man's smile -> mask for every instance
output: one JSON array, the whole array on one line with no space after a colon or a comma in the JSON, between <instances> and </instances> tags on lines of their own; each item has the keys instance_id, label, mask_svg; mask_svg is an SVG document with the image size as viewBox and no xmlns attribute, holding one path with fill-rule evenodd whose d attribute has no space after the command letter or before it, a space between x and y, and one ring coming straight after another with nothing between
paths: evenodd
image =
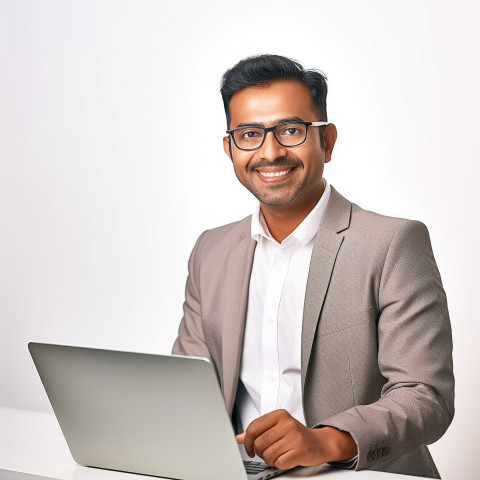
<instances>
[{"instance_id":1,"label":"man's smile","mask_svg":"<svg viewBox=\"0 0 480 480\"><path fill-rule=\"evenodd\" d=\"M282 176L288 174L291 170L292 169L289 169L278 172L269 172L257 170L260 175L267 177L277 177Z\"/></svg>"},{"instance_id":2,"label":"man's smile","mask_svg":"<svg viewBox=\"0 0 480 480\"><path fill-rule=\"evenodd\" d=\"M253 170L259 174L261 180L268 183L279 182L285 180L296 168L296 166L290 166L266 167L254 168Z\"/></svg>"}]
</instances>

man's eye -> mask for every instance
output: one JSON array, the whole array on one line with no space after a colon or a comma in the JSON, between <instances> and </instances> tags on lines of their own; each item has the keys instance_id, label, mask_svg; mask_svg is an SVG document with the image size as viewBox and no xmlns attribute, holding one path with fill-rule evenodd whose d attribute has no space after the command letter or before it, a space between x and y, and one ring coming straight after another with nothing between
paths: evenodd
<instances>
[{"instance_id":1,"label":"man's eye","mask_svg":"<svg viewBox=\"0 0 480 480\"><path fill-rule=\"evenodd\" d=\"M298 137L302 135L304 131L302 130L301 126L297 125L293 125L289 124L291 125L285 125L280 127L277 131L280 136L287 137L294 137L292 136Z\"/></svg>"},{"instance_id":2,"label":"man's eye","mask_svg":"<svg viewBox=\"0 0 480 480\"><path fill-rule=\"evenodd\" d=\"M241 137L245 139L256 138L256 137L261 136L261 133L257 131L252 130L242 131Z\"/></svg>"}]
</instances>

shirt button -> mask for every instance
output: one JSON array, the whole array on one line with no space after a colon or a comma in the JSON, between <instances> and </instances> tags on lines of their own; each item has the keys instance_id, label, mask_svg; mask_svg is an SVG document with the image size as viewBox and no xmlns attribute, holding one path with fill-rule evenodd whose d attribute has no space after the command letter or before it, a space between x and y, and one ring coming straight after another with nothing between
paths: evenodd
<instances>
[{"instance_id":1,"label":"shirt button","mask_svg":"<svg viewBox=\"0 0 480 480\"><path fill-rule=\"evenodd\" d=\"M275 383L277 381L277 377L273 374L270 374L268 377L269 382L271 383Z\"/></svg>"},{"instance_id":2,"label":"shirt button","mask_svg":"<svg viewBox=\"0 0 480 480\"><path fill-rule=\"evenodd\" d=\"M273 316L269 316L267 319L267 323L270 325L274 324L275 322L275 318Z\"/></svg>"},{"instance_id":3,"label":"shirt button","mask_svg":"<svg viewBox=\"0 0 480 480\"><path fill-rule=\"evenodd\" d=\"M280 266L278 267L277 268L277 273L279 274L283 274L284 272L284 268Z\"/></svg>"}]
</instances>

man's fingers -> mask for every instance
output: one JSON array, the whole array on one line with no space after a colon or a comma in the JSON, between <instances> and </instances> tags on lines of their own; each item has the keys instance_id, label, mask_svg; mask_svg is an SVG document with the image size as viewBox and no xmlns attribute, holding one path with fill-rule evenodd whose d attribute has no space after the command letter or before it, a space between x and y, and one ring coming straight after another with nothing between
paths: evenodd
<instances>
[{"instance_id":1,"label":"man's fingers","mask_svg":"<svg viewBox=\"0 0 480 480\"><path fill-rule=\"evenodd\" d=\"M277 457L273 465L277 468L284 470L290 469L296 467L298 464L298 460L297 462L295 452L293 449L285 452L281 455Z\"/></svg>"},{"instance_id":2,"label":"man's fingers","mask_svg":"<svg viewBox=\"0 0 480 480\"><path fill-rule=\"evenodd\" d=\"M247 453L250 457L254 457L255 453L254 443L256 439L266 431L270 429L276 425L281 411L277 410L260 417L252 421L245 431L244 441L245 449Z\"/></svg>"},{"instance_id":3,"label":"man's fingers","mask_svg":"<svg viewBox=\"0 0 480 480\"><path fill-rule=\"evenodd\" d=\"M288 431L285 424L278 423L271 428L267 430L262 434L257 437L254 442L254 450L257 455L264 458L264 452L275 445L278 447L277 443L284 438Z\"/></svg>"},{"instance_id":4,"label":"man's fingers","mask_svg":"<svg viewBox=\"0 0 480 480\"><path fill-rule=\"evenodd\" d=\"M284 434L290 422L295 421L289 413L284 410L276 410L258 418L251 422L245 432L244 443L247 454L252 458L255 454L262 456L263 450L280 439Z\"/></svg>"},{"instance_id":5,"label":"man's fingers","mask_svg":"<svg viewBox=\"0 0 480 480\"><path fill-rule=\"evenodd\" d=\"M252 458L255 456L254 445L254 440L256 439L251 436L248 436L247 431L246 433L243 440L244 440L244 445L246 453Z\"/></svg>"},{"instance_id":6,"label":"man's fingers","mask_svg":"<svg viewBox=\"0 0 480 480\"><path fill-rule=\"evenodd\" d=\"M237 443L242 444L244 443L246 433L245 431L240 434L236 435L236 439Z\"/></svg>"},{"instance_id":7,"label":"man's fingers","mask_svg":"<svg viewBox=\"0 0 480 480\"><path fill-rule=\"evenodd\" d=\"M261 454L258 451L257 453L268 465L277 467L278 468L284 468L278 466L279 459L284 457L288 452L292 450L292 447L289 441L284 437L280 437L277 441L269 445L268 444Z\"/></svg>"}]
</instances>

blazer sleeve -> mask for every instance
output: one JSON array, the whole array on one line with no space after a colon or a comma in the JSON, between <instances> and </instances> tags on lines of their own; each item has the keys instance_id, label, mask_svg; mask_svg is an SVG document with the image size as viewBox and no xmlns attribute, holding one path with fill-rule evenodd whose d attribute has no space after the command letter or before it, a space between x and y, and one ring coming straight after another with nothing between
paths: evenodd
<instances>
[{"instance_id":1,"label":"blazer sleeve","mask_svg":"<svg viewBox=\"0 0 480 480\"><path fill-rule=\"evenodd\" d=\"M201 311L200 294L198 282L198 263L197 258L198 250L205 232L198 238L191 254L188 264L188 274L185 292L185 301L183 307L184 314L179 327L178 336L173 346L172 353L177 355L196 356L210 359L210 354L205 339L201 317Z\"/></svg>"},{"instance_id":2,"label":"blazer sleeve","mask_svg":"<svg viewBox=\"0 0 480 480\"><path fill-rule=\"evenodd\" d=\"M371 404L356 406L324 420L317 427L329 425L350 433L358 445L358 462L355 469L381 469L382 464L424 445L432 443L442 436L453 418L454 410L454 389L451 330L445 294L434 258L427 229L421 222L407 221L397 230L390 243L383 267L378 295L378 363L380 371L386 380L379 400Z\"/></svg>"}]
</instances>

